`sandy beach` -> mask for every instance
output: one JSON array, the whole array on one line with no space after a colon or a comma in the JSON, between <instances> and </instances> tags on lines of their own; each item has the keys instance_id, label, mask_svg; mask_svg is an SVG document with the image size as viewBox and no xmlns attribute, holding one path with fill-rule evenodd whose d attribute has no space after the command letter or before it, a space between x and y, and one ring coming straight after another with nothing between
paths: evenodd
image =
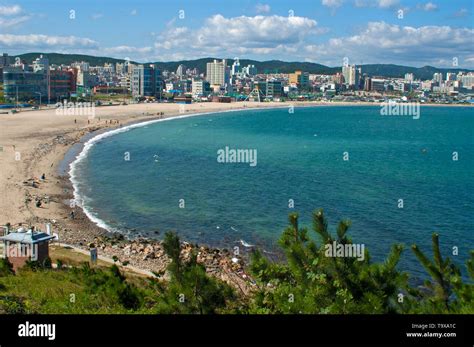
<instances>
[{"instance_id":1,"label":"sandy beach","mask_svg":"<svg viewBox=\"0 0 474 347\"><path fill-rule=\"evenodd\" d=\"M0 185L1 189L0 210L0 226L10 222L14 227L19 224L34 225L43 231L47 222L52 223L54 232L59 234L60 242L73 245L87 250L91 243L98 247L100 253L111 257L115 255L122 261L126 261L139 268L158 273L163 273L168 261L159 243L142 240L129 241L114 237L91 222L78 206L71 208L69 202L73 195L73 190L68 175L60 175L58 168L68 150L88 134L107 129L112 129L132 123L172 117L188 114L222 111L251 108L327 105L321 103L309 102L287 103L200 103L185 105L158 103L95 107L95 118L88 119L88 116L58 115L54 109L29 111L23 111L16 114L0 114ZM244 293L247 279L242 265L233 261L230 252L212 250L202 245L199 256L209 271L241 288ZM184 248L188 253L193 246L184 244ZM348 103L335 103L329 105L351 105ZM45 173L45 181L39 178ZM41 206L37 207L37 201L41 201ZM70 216L74 210L74 219Z\"/></svg>"}]
</instances>

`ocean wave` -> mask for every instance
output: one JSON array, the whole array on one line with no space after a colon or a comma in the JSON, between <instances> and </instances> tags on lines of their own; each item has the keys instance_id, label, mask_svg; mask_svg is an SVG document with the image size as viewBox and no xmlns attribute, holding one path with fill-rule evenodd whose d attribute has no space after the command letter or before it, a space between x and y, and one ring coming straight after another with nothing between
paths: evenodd
<instances>
[{"instance_id":1,"label":"ocean wave","mask_svg":"<svg viewBox=\"0 0 474 347\"><path fill-rule=\"evenodd\" d=\"M241 239L239 242L245 247L248 248L254 247L254 245L248 243Z\"/></svg>"}]
</instances>

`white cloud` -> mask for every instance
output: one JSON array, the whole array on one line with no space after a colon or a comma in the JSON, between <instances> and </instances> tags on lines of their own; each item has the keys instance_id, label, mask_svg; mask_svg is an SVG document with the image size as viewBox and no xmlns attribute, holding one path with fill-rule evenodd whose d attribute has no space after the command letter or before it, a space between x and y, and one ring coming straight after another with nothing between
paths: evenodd
<instances>
[{"instance_id":1,"label":"white cloud","mask_svg":"<svg viewBox=\"0 0 474 347\"><path fill-rule=\"evenodd\" d=\"M387 9L389 9L399 5L399 0L355 0L353 4L357 7L377 7Z\"/></svg>"},{"instance_id":2,"label":"white cloud","mask_svg":"<svg viewBox=\"0 0 474 347\"><path fill-rule=\"evenodd\" d=\"M259 16L250 17L244 16L228 18L221 15L214 15L206 20L203 26L193 30L186 27L174 27L174 21L168 23L167 28L159 37L155 45L161 55L171 54L171 50L185 50L201 56L205 55L248 54L268 54L273 52L282 53L291 49L301 43L310 35L317 35L325 30L317 27L316 20L303 17L277 16Z\"/></svg>"},{"instance_id":3,"label":"white cloud","mask_svg":"<svg viewBox=\"0 0 474 347\"><path fill-rule=\"evenodd\" d=\"M30 18L30 16L19 16L21 17L5 18L0 17L0 28L4 28L4 29L13 27L25 22L29 20Z\"/></svg>"},{"instance_id":4,"label":"white cloud","mask_svg":"<svg viewBox=\"0 0 474 347\"><path fill-rule=\"evenodd\" d=\"M383 8L391 8L398 5L399 4L399 0L378 0L378 7Z\"/></svg>"},{"instance_id":5,"label":"white cloud","mask_svg":"<svg viewBox=\"0 0 474 347\"><path fill-rule=\"evenodd\" d=\"M37 34L22 35L4 34L0 34L0 48L14 48L16 49L23 48L27 49L34 48L42 49L41 48L55 49L70 48L89 48L91 49L100 47L96 41L87 38L83 38L72 36L52 36Z\"/></svg>"},{"instance_id":6,"label":"white cloud","mask_svg":"<svg viewBox=\"0 0 474 347\"><path fill-rule=\"evenodd\" d=\"M435 4L431 2L427 2L429 3L419 4L417 5L417 9L418 8L424 11L434 11L438 9L438 6Z\"/></svg>"},{"instance_id":7,"label":"white cloud","mask_svg":"<svg viewBox=\"0 0 474 347\"><path fill-rule=\"evenodd\" d=\"M22 8L18 5L14 5L10 6L0 6L0 28L7 29L16 26L29 20L31 16L24 14Z\"/></svg>"},{"instance_id":8,"label":"white cloud","mask_svg":"<svg viewBox=\"0 0 474 347\"><path fill-rule=\"evenodd\" d=\"M341 6L343 4L343 0L322 0L322 5L325 6L332 8L336 8Z\"/></svg>"},{"instance_id":9,"label":"white cloud","mask_svg":"<svg viewBox=\"0 0 474 347\"><path fill-rule=\"evenodd\" d=\"M8 16L17 15L21 13L22 12L22 8L18 5L14 5L12 6L0 6L0 16Z\"/></svg>"},{"instance_id":10,"label":"white cloud","mask_svg":"<svg viewBox=\"0 0 474 347\"><path fill-rule=\"evenodd\" d=\"M270 12L271 8L270 5L266 4L259 4L261 3L257 4L255 8L257 13L266 13Z\"/></svg>"},{"instance_id":11,"label":"white cloud","mask_svg":"<svg viewBox=\"0 0 474 347\"><path fill-rule=\"evenodd\" d=\"M432 64L441 60L452 61L452 57L456 56L461 61L473 55L472 40L474 29L466 28L454 28L447 26L429 26L415 27L394 25L383 22L370 22L365 29L355 35L346 37L330 39L327 43L320 45L311 45L306 47L307 51L321 58L334 56L339 58L339 63L345 55L352 61L357 63L361 61L374 63L389 62L424 65Z\"/></svg>"}]
</instances>

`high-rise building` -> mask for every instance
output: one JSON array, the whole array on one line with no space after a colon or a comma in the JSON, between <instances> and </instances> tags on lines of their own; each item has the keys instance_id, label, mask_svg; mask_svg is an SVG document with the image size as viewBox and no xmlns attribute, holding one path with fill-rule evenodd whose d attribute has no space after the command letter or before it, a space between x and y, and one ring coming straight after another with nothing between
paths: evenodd
<instances>
[{"instance_id":1,"label":"high-rise building","mask_svg":"<svg viewBox=\"0 0 474 347\"><path fill-rule=\"evenodd\" d=\"M0 56L0 68L4 67L8 67L10 64L10 58L8 54L4 52L2 56Z\"/></svg>"},{"instance_id":2,"label":"high-rise building","mask_svg":"<svg viewBox=\"0 0 474 347\"><path fill-rule=\"evenodd\" d=\"M360 69L357 69L355 65L348 65L342 67L342 72L344 79L344 83L348 85L349 86L355 86L357 87L359 85Z\"/></svg>"},{"instance_id":3,"label":"high-rise building","mask_svg":"<svg viewBox=\"0 0 474 347\"><path fill-rule=\"evenodd\" d=\"M471 89L474 87L474 73L470 72L465 75L462 75L460 80L462 84L462 87L466 88Z\"/></svg>"},{"instance_id":4,"label":"high-rise building","mask_svg":"<svg viewBox=\"0 0 474 347\"><path fill-rule=\"evenodd\" d=\"M409 82L413 82L414 80L414 74L412 73L406 73L404 77L405 81Z\"/></svg>"},{"instance_id":5,"label":"high-rise building","mask_svg":"<svg viewBox=\"0 0 474 347\"><path fill-rule=\"evenodd\" d=\"M451 72L447 72L446 75L446 81L455 81L457 77L456 74L457 73Z\"/></svg>"},{"instance_id":6,"label":"high-rise building","mask_svg":"<svg viewBox=\"0 0 474 347\"><path fill-rule=\"evenodd\" d=\"M211 84L209 85L223 86L227 83L228 77L228 70L225 58L221 61L216 60L207 63L207 67L206 80Z\"/></svg>"},{"instance_id":7,"label":"high-rise building","mask_svg":"<svg viewBox=\"0 0 474 347\"><path fill-rule=\"evenodd\" d=\"M440 87L443 82L443 74L441 73L434 73L433 76L433 81L437 83Z\"/></svg>"},{"instance_id":8,"label":"high-rise building","mask_svg":"<svg viewBox=\"0 0 474 347\"><path fill-rule=\"evenodd\" d=\"M176 71L176 75L180 77L181 78L185 76L186 75L185 71L186 73L186 66L181 64L180 64L177 69Z\"/></svg>"},{"instance_id":9,"label":"high-rise building","mask_svg":"<svg viewBox=\"0 0 474 347\"><path fill-rule=\"evenodd\" d=\"M33 99L38 100L42 98L44 101L48 94L46 73L41 70L37 72L29 71L25 71L19 67L5 67L3 72L4 92L5 98L11 100L28 101Z\"/></svg>"},{"instance_id":10,"label":"high-rise building","mask_svg":"<svg viewBox=\"0 0 474 347\"><path fill-rule=\"evenodd\" d=\"M282 95L283 88L282 86L282 82L281 80L277 80L273 79L275 80L267 80L266 83L266 96L274 98L283 96Z\"/></svg>"},{"instance_id":11,"label":"high-rise building","mask_svg":"<svg viewBox=\"0 0 474 347\"><path fill-rule=\"evenodd\" d=\"M81 61L83 62L75 62L71 64L71 67L79 69L82 71L89 71L89 67L90 67L88 62Z\"/></svg>"},{"instance_id":12,"label":"high-rise building","mask_svg":"<svg viewBox=\"0 0 474 347\"><path fill-rule=\"evenodd\" d=\"M195 96L208 96L211 92L210 84L208 81L202 80L193 80L192 83L192 95Z\"/></svg>"},{"instance_id":13,"label":"high-rise building","mask_svg":"<svg viewBox=\"0 0 474 347\"><path fill-rule=\"evenodd\" d=\"M366 76L364 79L364 91L371 91L372 89L372 79L370 77Z\"/></svg>"},{"instance_id":14,"label":"high-rise building","mask_svg":"<svg viewBox=\"0 0 474 347\"><path fill-rule=\"evenodd\" d=\"M77 92L81 94L86 95L90 94L93 87L97 84L96 81L96 76L91 74L88 70L83 70L79 69L77 69L76 87Z\"/></svg>"},{"instance_id":15,"label":"high-rise building","mask_svg":"<svg viewBox=\"0 0 474 347\"><path fill-rule=\"evenodd\" d=\"M115 68L116 74L121 75L124 73L124 64L122 63L118 63L118 61L115 65Z\"/></svg>"},{"instance_id":16,"label":"high-rise building","mask_svg":"<svg viewBox=\"0 0 474 347\"><path fill-rule=\"evenodd\" d=\"M128 60L127 59L124 63L124 73L126 73L130 75L133 73L133 68L134 70L135 65Z\"/></svg>"},{"instance_id":17,"label":"high-rise building","mask_svg":"<svg viewBox=\"0 0 474 347\"><path fill-rule=\"evenodd\" d=\"M241 68L239 59L237 58L232 65L231 74L232 76L236 75L241 72Z\"/></svg>"},{"instance_id":18,"label":"high-rise building","mask_svg":"<svg viewBox=\"0 0 474 347\"><path fill-rule=\"evenodd\" d=\"M247 65L247 66L242 68L242 73L248 76L253 76L257 74L257 67L256 69L255 65Z\"/></svg>"},{"instance_id":19,"label":"high-rise building","mask_svg":"<svg viewBox=\"0 0 474 347\"><path fill-rule=\"evenodd\" d=\"M307 72L303 72L299 70L298 70L293 73L289 73L289 84L295 86L300 89L303 89L309 87L309 73Z\"/></svg>"},{"instance_id":20,"label":"high-rise building","mask_svg":"<svg viewBox=\"0 0 474 347\"><path fill-rule=\"evenodd\" d=\"M162 90L163 86L163 82L161 77L160 70L156 68L152 65L148 66L138 65L134 67L132 74L131 83L132 95L135 97L140 97L153 96L157 97L161 95Z\"/></svg>"},{"instance_id":21,"label":"high-rise building","mask_svg":"<svg viewBox=\"0 0 474 347\"><path fill-rule=\"evenodd\" d=\"M50 100L58 100L69 97L71 93L76 91L76 69L67 69L61 70L50 70L49 96Z\"/></svg>"},{"instance_id":22,"label":"high-rise building","mask_svg":"<svg viewBox=\"0 0 474 347\"><path fill-rule=\"evenodd\" d=\"M384 92L386 88L385 85L386 80L379 78L372 78L371 81L371 90L373 91Z\"/></svg>"}]
</instances>

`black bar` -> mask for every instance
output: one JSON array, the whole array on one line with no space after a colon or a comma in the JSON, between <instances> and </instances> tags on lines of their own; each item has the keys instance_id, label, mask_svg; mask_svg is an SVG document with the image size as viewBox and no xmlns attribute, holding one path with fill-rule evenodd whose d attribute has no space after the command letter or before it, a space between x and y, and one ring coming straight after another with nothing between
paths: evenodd
<instances>
[{"instance_id":1,"label":"black bar","mask_svg":"<svg viewBox=\"0 0 474 347\"><path fill-rule=\"evenodd\" d=\"M340 344L387 345L441 345L450 346L467 345L472 346L474 342L474 315L210 315L206 316L192 315L18 315L14 316L2 315L0 319L0 343L2 347L9 344L36 345L107 344L129 344L133 345L146 344L160 345L169 344L197 344L204 343L208 345L247 344L272 344L299 345L304 344L315 345L319 344L336 345ZM18 337L19 325L28 322L38 324L55 324L55 340L50 340L46 337ZM455 333L456 337L408 337L406 333Z\"/></svg>"}]
</instances>

